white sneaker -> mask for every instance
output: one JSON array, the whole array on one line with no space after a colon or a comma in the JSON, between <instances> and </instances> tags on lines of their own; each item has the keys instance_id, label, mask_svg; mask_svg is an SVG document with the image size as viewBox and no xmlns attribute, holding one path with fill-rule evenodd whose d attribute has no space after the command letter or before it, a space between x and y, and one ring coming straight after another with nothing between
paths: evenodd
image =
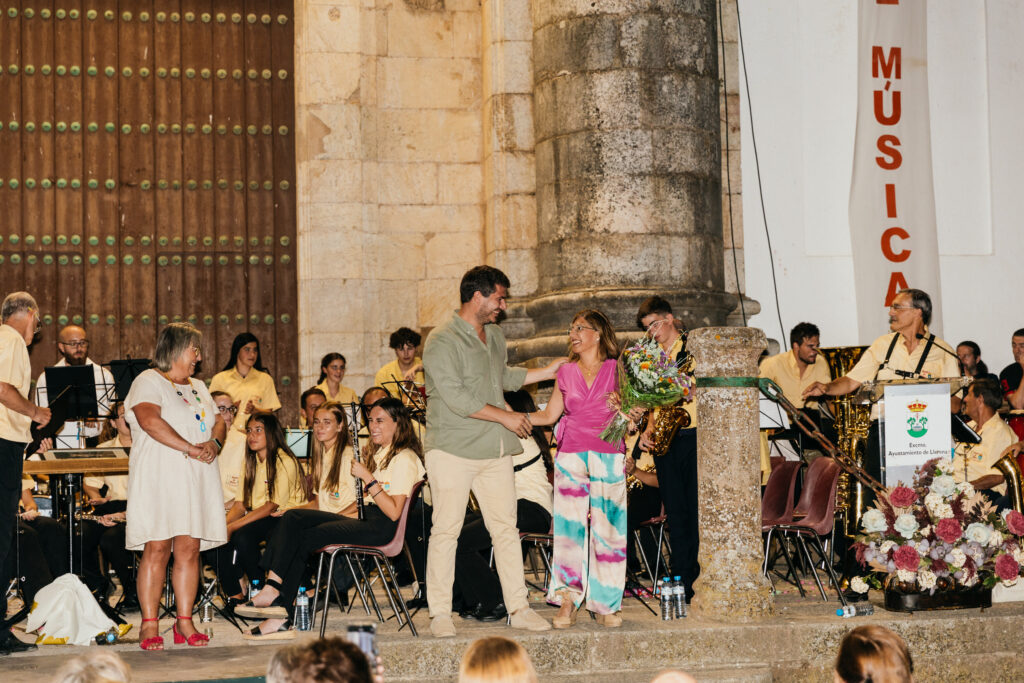
<instances>
[{"instance_id":1,"label":"white sneaker","mask_svg":"<svg viewBox=\"0 0 1024 683\"><path fill-rule=\"evenodd\" d=\"M432 635L437 638L446 638L455 636L456 632L452 618L449 616L440 616L432 618L430 625L430 630Z\"/></svg>"},{"instance_id":2,"label":"white sneaker","mask_svg":"<svg viewBox=\"0 0 1024 683\"><path fill-rule=\"evenodd\" d=\"M527 607L519 610L511 614L510 623L511 628L523 629L531 631L546 631L551 629L551 624L535 612L532 608Z\"/></svg>"}]
</instances>

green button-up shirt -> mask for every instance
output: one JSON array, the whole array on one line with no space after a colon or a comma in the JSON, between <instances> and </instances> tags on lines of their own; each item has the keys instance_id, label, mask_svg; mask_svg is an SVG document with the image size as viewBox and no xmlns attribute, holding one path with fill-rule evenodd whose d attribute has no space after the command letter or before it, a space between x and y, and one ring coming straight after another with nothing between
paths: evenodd
<instances>
[{"instance_id":1,"label":"green button-up shirt","mask_svg":"<svg viewBox=\"0 0 1024 683\"><path fill-rule=\"evenodd\" d=\"M498 324L484 325L487 344L482 343L473 327L459 316L456 312L449 321L431 331L425 344L423 358L427 396L427 426L425 444L426 450L437 449L467 459L486 459L523 452L518 437L499 423L467 417L489 404L505 410L503 391L517 391L525 381L527 369L508 366L506 340Z\"/></svg>"}]
</instances>

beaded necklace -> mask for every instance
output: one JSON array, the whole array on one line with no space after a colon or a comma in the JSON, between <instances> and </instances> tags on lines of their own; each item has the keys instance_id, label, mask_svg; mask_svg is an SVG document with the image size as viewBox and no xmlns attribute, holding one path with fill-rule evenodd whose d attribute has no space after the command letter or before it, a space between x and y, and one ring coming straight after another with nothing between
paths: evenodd
<instances>
[{"instance_id":1,"label":"beaded necklace","mask_svg":"<svg viewBox=\"0 0 1024 683\"><path fill-rule=\"evenodd\" d=\"M165 373L161 373L172 385L178 395L188 407L196 411L195 418L200 424L200 431L206 433L206 426L204 421L206 414L200 398L194 387L189 383L193 397L199 408L196 410L180 389L177 383L172 380L169 375Z\"/></svg>"}]
</instances>

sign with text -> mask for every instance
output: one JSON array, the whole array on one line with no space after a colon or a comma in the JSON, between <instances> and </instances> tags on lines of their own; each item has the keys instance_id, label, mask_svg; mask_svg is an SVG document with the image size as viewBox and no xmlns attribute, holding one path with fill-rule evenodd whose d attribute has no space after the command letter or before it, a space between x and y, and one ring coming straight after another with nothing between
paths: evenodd
<instances>
[{"instance_id":1,"label":"sign with text","mask_svg":"<svg viewBox=\"0 0 1024 683\"><path fill-rule=\"evenodd\" d=\"M950 385L925 383L888 386L884 389L885 411L884 435L885 453L884 486L895 486L900 480L908 485L912 483L914 472L920 465L935 457L949 459L952 446L950 408Z\"/></svg>"}]
</instances>

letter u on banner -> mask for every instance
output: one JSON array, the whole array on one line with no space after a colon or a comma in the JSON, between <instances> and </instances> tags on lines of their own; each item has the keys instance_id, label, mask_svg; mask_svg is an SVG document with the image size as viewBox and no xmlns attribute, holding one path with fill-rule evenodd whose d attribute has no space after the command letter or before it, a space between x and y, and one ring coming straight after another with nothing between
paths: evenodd
<instances>
[{"instance_id":1,"label":"letter u on banner","mask_svg":"<svg viewBox=\"0 0 1024 683\"><path fill-rule=\"evenodd\" d=\"M858 109L849 213L856 291L859 335L871 337L884 325L886 308L899 288L910 286L930 293L934 303L931 329L940 329L941 295L932 169L927 72L927 29L926 0L860 0L858 20Z\"/></svg>"}]
</instances>

